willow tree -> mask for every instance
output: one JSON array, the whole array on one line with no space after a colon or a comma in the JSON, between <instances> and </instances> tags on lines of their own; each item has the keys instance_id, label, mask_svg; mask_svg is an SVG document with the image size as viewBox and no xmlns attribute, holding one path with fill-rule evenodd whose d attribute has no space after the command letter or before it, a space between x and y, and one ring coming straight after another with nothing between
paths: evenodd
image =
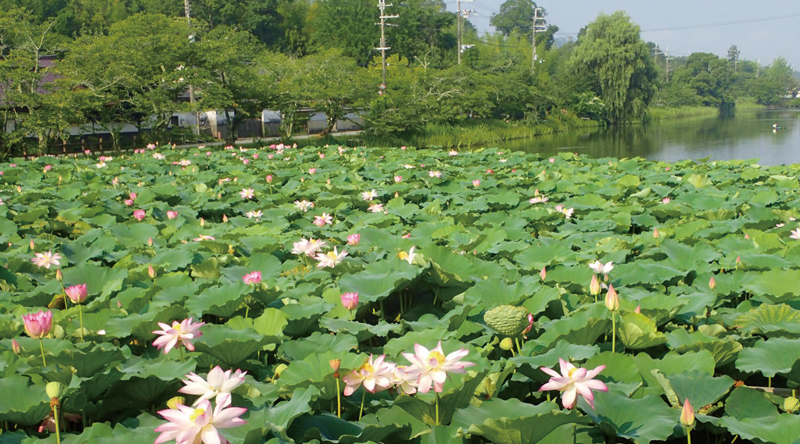
<instances>
[{"instance_id":1,"label":"willow tree","mask_svg":"<svg viewBox=\"0 0 800 444\"><path fill-rule=\"evenodd\" d=\"M657 70L645 42L641 39L639 26L631 22L629 16L623 12L618 11L611 15L602 14L583 31L571 56L570 65L577 74L586 78L596 94L600 96L605 104L606 118L613 123L633 121L644 117L648 106L656 92Z\"/></svg>"}]
</instances>

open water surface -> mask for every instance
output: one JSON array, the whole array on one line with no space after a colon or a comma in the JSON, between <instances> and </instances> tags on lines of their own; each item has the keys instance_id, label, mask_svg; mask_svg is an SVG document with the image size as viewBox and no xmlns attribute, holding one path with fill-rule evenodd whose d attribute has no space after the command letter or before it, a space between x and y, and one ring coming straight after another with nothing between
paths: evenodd
<instances>
[{"instance_id":1,"label":"open water surface","mask_svg":"<svg viewBox=\"0 0 800 444\"><path fill-rule=\"evenodd\" d=\"M573 152L599 158L605 157L628 158L637 157L672 162L688 159L702 159L707 157L711 160L756 159L763 165L780 165L800 162L800 110L765 110L761 111L740 111L733 117L726 118L714 117L674 119L640 125L626 125L609 128L593 128L569 130L569 132L537 137L532 139L510 141L497 146L502 150L521 150L527 152L549 154L561 152ZM773 130L774 123L782 129Z\"/></svg>"}]
</instances>

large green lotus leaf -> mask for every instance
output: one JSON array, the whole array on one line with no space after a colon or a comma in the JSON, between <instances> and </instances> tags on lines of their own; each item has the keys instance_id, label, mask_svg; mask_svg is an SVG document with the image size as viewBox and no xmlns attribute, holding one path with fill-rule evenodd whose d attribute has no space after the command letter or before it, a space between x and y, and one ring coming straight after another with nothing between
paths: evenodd
<instances>
[{"instance_id":1,"label":"large green lotus leaf","mask_svg":"<svg viewBox=\"0 0 800 444\"><path fill-rule=\"evenodd\" d=\"M266 308L260 316L254 319L240 317L238 316L229 320L226 324L233 329L251 328L263 336L282 336L284 327L287 325L287 315L283 312L277 309L271 308Z\"/></svg>"},{"instance_id":2,"label":"large green lotus leaf","mask_svg":"<svg viewBox=\"0 0 800 444\"><path fill-rule=\"evenodd\" d=\"M511 285L504 283L500 278L492 278L483 280L466 290L464 294L464 303L486 310L502 305L517 305L529 298L538 290L542 288L541 284L538 281L538 277L534 279L530 277L523 277Z\"/></svg>"},{"instance_id":3,"label":"large green lotus leaf","mask_svg":"<svg viewBox=\"0 0 800 444\"><path fill-rule=\"evenodd\" d=\"M611 331L611 321L608 310L603 303L597 303L572 313L569 317L558 319L541 326L545 333L535 340L536 344L548 347L563 339L577 345L593 345L600 336Z\"/></svg>"},{"instance_id":4,"label":"large green lotus leaf","mask_svg":"<svg viewBox=\"0 0 800 444\"><path fill-rule=\"evenodd\" d=\"M55 357L54 362L60 365L68 367L79 377L84 378L90 378L97 373L104 371L107 367L124 359L124 355L120 349L109 343L102 343L96 345L90 349L82 346L83 350L73 349L69 349L65 350Z\"/></svg>"},{"instance_id":5,"label":"large green lotus leaf","mask_svg":"<svg viewBox=\"0 0 800 444\"><path fill-rule=\"evenodd\" d=\"M44 338L42 342L46 355L50 355L57 356L67 350L74 349L75 347L71 341L61 339L49 338ZM22 348L27 352L28 356L38 356L37 362L41 363L40 346L40 340L28 337L17 337L16 339Z\"/></svg>"},{"instance_id":6,"label":"large green lotus leaf","mask_svg":"<svg viewBox=\"0 0 800 444\"><path fill-rule=\"evenodd\" d=\"M338 285L345 292L358 292L362 302L375 302L388 296L393 292L403 289L407 284L421 273L422 269L403 260L395 257L375 262L366 266L363 271L353 274L345 274L339 280Z\"/></svg>"},{"instance_id":7,"label":"large green lotus leaf","mask_svg":"<svg viewBox=\"0 0 800 444\"><path fill-rule=\"evenodd\" d=\"M289 436L294 436L296 442L306 442L311 439L320 439L323 443L346 444L373 442L398 442L408 440L410 432L410 426L402 426L395 424L374 424L364 425L343 420L328 412L321 415L313 415L305 414L295 419L288 431Z\"/></svg>"},{"instance_id":8,"label":"large green lotus leaf","mask_svg":"<svg viewBox=\"0 0 800 444\"><path fill-rule=\"evenodd\" d=\"M219 260L213 256L208 258L199 264L189 266L191 269L191 276L197 279L218 279L220 276L220 269Z\"/></svg>"},{"instance_id":9,"label":"large green lotus leaf","mask_svg":"<svg viewBox=\"0 0 800 444\"><path fill-rule=\"evenodd\" d=\"M476 389L488 373L489 370L476 374L470 374L470 378L465 380L462 386L457 388L453 391L449 391L439 398L439 403L438 414L439 424L449 424L459 410L464 408L470 404ZM437 410L433 399L428 402L422 400L420 396L414 397L402 395L395 400L394 405L399 406L413 416L420 419L430 426L436 425Z\"/></svg>"},{"instance_id":10,"label":"large green lotus leaf","mask_svg":"<svg viewBox=\"0 0 800 444\"><path fill-rule=\"evenodd\" d=\"M251 329L233 329L224 325L208 324L202 327L202 336L194 342L197 351L207 353L225 363L228 367L232 368L269 344L280 343L280 338L273 336L264 336Z\"/></svg>"},{"instance_id":11,"label":"large green lotus leaf","mask_svg":"<svg viewBox=\"0 0 800 444\"><path fill-rule=\"evenodd\" d=\"M684 353L688 351L696 351L705 350L711 353L718 367L725 365L735 359L743 348L742 344L732 339L720 339L703 333L698 331L691 333L684 329L676 329L665 335L667 339L669 348L679 353Z\"/></svg>"},{"instance_id":12,"label":"large green lotus leaf","mask_svg":"<svg viewBox=\"0 0 800 444\"><path fill-rule=\"evenodd\" d=\"M658 360L654 359L645 353L639 353L634 357L640 372L640 374L650 387L659 387L660 385L657 379L652 373L653 370L657 370L662 374L667 377L689 371L697 370L709 375L713 375L715 370L715 362L711 352L704 350L697 352L689 352L682 354L672 352L668 353Z\"/></svg>"},{"instance_id":13,"label":"large green lotus leaf","mask_svg":"<svg viewBox=\"0 0 800 444\"><path fill-rule=\"evenodd\" d=\"M788 268L793 263L780 257L772 254L746 253L742 253L739 257L742 264L746 264L748 270L764 270Z\"/></svg>"},{"instance_id":14,"label":"large green lotus leaf","mask_svg":"<svg viewBox=\"0 0 800 444\"><path fill-rule=\"evenodd\" d=\"M686 271L680 270L662 263L649 260L642 260L630 263L620 264L614 270L614 279L619 282L619 286L630 286L636 284L659 284L673 279L677 277L686 275Z\"/></svg>"},{"instance_id":15,"label":"large green lotus leaf","mask_svg":"<svg viewBox=\"0 0 800 444\"><path fill-rule=\"evenodd\" d=\"M72 267L68 267L63 270L64 278L64 283L72 285L87 283L87 290L90 296L100 294L100 297L95 299L89 299L89 308L94 309L106 304L107 298L115 292L119 291L122 287L123 282L128 275L128 271L123 268L108 268L89 263L85 263Z\"/></svg>"},{"instance_id":16,"label":"large green lotus leaf","mask_svg":"<svg viewBox=\"0 0 800 444\"><path fill-rule=\"evenodd\" d=\"M746 387L737 387L726 400L725 405L725 414L738 420L757 419L768 421L779 414L776 407L768 398L769 395L764 392Z\"/></svg>"},{"instance_id":17,"label":"large green lotus leaf","mask_svg":"<svg viewBox=\"0 0 800 444\"><path fill-rule=\"evenodd\" d=\"M63 444L105 443L112 444L146 444L154 442L159 433L154 431L155 426L145 426L132 429L119 424L112 429L107 423L96 423L85 429L80 435L70 434L61 434ZM36 441L45 444L56 444L56 439L55 434L50 434L47 439Z\"/></svg>"},{"instance_id":18,"label":"large green lotus leaf","mask_svg":"<svg viewBox=\"0 0 800 444\"><path fill-rule=\"evenodd\" d=\"M795 283L800 281L800 270L787 270L773 269L762 273L750 282L744 284L744 290L748 291L757 296L759 295L770 296L775 303L785 300L790 300L795 298L797 289Z\"/></svg>"},{"instance_id":19,"label":"large green lotus leaf","mask_svg":"<svg viewBox=\"0 0 800 444\"><path fill-rule=\"evenodd\" d=\"M318 332L314 332L307 338L303 338L283 343L279 349L279 353L283 353L289 361L296 361L301 360L311 355L320 354L328 351L336 353L345 354L358 348L358 341L355 336L341 332L334 335Z\"/></svg>"},{"instance_id":20,"label":"large green lotus leaf","mask_svg":"<svg viewBox=\"0 0 800 444\"><path fill-rule=\"evenodd\" d=\"M266 414L265 425L274 432L286 441L290 440L287 431L294 419L304 414L312 412L311 401L319 395L319 390L313 386L295 389L289 401L282 402L273 407L267 409Z\"/></svg>"},{"instance_id":21,"label":"large green lotus leaf","mask_svg":"<svg viewBox=\"0 0 800 444\"><path fill-rule=\"evenodd\" d=\"M318 325L319 318L332 308L334 305L316 297L301 298L300 303L290 304L281 307L281 311L287 315L287 325L284 329L285 335L301 336Z\"/></svg>"},{"instance_id":22,"label":"large green lotus leaf","mask_svg":"<svg viewBox=\"0 0 800 444\"><path fill-rule=\"evenodd\" d=\"M29 438L24 431L18 430L14 432L7 431L0 435L0 444L20 444L27 439L29 441L33 441L36 439L34 438ZM37 443L41 441L34 442Z\"/></svg>"},{"instance_id":23,"label":"large green lotus leaf","mask_svg":"<svg viewBox=\"0 0 800 444\"><path fill-rule=\"evenodd\" d=\"M420 444L462 444L466 442L465 437L461 436L460 429L455 426L432 426L429 432L422 435L420 440Z\"/></svg>"},{"instance_id":24,"label":"large green lotus leaf","mask_svg":"<svg viewBox=\"0 0 800 444\"><path fill-rule=\"evenodd\" d=\"M108 228L117 239L123 239L127 241L135 241L142 245L146 244L149 238L155 239L158 235L158 228L152 225L145 223L136 223L131 225L119 224L115 224Z\"/></svg>"},{"instance_id":25,"label":"large green lotus leaf","mask_svg":"<svg viewBox=\"0 0 800 444\"><path fill-rule=\"evenodd\" d=\"M582 410L586 412L600 427L606 436L627 438L636 443L648 443L652 441L663 441L671 436L680 414L678 410L670 408L660 397L652 395L637 399L632 399L619 392L596 392L594 401L595 405L594 410L581 397L578 402Z\"/></svg>"},{"instance_id":26,"label":"large green lotus leaf","mask_svg":"<svg viewBox=\"0 0 800 444\"><path fill-rule=\"evenodd\" d=\"M324 399L336 399L336 385L333 370L330 366L330 360L341 359L340 374L343 376L361 367L366 361L366 356L343 352L327 351L319 354L311 354L300 360L293 360L281 374L278 384L280 393L288 394L299 388L314 386L320 390L319 396ZM343 382L340 389L344 388Z\"/></svg>"},{"instance_id":27,"label":"large green lotus leaf","mask_svg":"<svg viewBox=\"0 0 800 444\"><path fill-rule=\"evenodd\" d=\"M138 339L144 341L150 341L156 339L152 331L161 330L158 322L170 324L174 321L186 319L186 310L181 306L173 305L158 307L152 307L150 311L138 314L130 314L124 317L119 317L111 318L108 324L105 328L107 336L113 338L125 338L132 335Z\"/></svg>"},{"instance_id":28,"label":"large green lotus leaf","mask_svg":"<svg viewBox=\"0 0 800 444\"><path fill-rule=\"evenodd\" d=\"M195 253L186 248L172 248L158 253L149 261L155 266L158 266L159 268L168 272L185 269L190 264L193 262Z\"/></svg>"},{"instance_id":29,"label":"large green lotus leaf","mask_svg":"<svg viewBox=\"0 0 800 444\"><path fill-rule=\"evenodd\" d=\"M774 305L764 304L755 309L743 314L736 319L736 324L740 326L741 330L746 333L760 335L770 334L768 336L784 336L797 337L800 333L800 310L796 310L789 306L784 304Z\"/></svg>"},{"instance_id":30,"label":"large green lotus leaf","mask_svg":"<svg viewBox=\"0 0 800 444\"><path fill-rule=\"evenodd\" d=\"M689 398L691 404L698 409L716 402L729 392L734 383L733 379L726 375L716 378L703 372L696 371L692 371L669 376L669 383L682 402Z\"/></svg>"},{"instance_id":31,"label":"large green lotus leaf","mask_svg":"<svg viewBox=\"0 0 800 444\"><path fill-rule=\"evenodd\" d=\"M522 304L532 314L536 315L545 310L550 302L560 299L561 294L557 288L547 286L543 286L537 291ZM526 276L521 279L524 280Z\"/></svg>"},{"instance_id":32,"label":"large green lotus leaf","mask_svg":"<svg viewBox=\"0 0 800 444\"><path fill-rule=\"evenodd\" d=\"M574 261L577 259L576 253L572 251L570 243L554 239L540 238L533 245L514 257L514 261L518 264L521 269L526 270L530 273L537 272L543 267L551 265Z\"/></svg>"},{"instance_id":33,"label":"large green lotus leaf","mask_svg":"<svg viewBox=\"0 0 800 444\"><path fill-rule=\"evenodd\" d=\"M319 325L327 329L333 333L339 334L346 332L355 334L359 343L365 341L374 336L385 337L392 333L399 334L403 333L404 327L402 324L390 323L382 321L375 325L342 319L323 318L319 321Z\"/></svg>"},{"instance_id":34,"label":"large green lotus leaf","mask_svg":"<svg viewBox=\"0 0 800 444\"><path fill-rule=\"evenodd\" d=\"M281 272L281 261L275 256L271 254L261 253L256 253L251 256L245 265L238 267L229 267L222 269L222 273L229 279L234 282L242 282L242 278L245 274L257 271L261 272L262 276L262 280L266 280L279 277Z\"/></svg>"},{"instance_id":35,"label":"large green lotus leaf","mask_svg":"<svg viewBox=\"0 0 800 444\"><path fill-rule=\"evenodd\" d=\"M736 362L736 368L745 372L755 373L759 372L766 377L773 377L778 373L786 373L790 372L794 363L800 359L800 339L776 338L772 338L767 340L757 342L752 348L746 348L739 352Z\"/></svg>"},{"instance_id":36,"label":"large green lotus leaf","mask_svg":"<svg viewBox=\"0 0 800 444\"><path fill-rule=\"evenodd\" d=\"M666 297L662 294L657 294L651 293L652 295L634 301L630 301L632 305L639 306L642 314L644 314L659 326L671 321L673 317L677 314L688 301L673 297ZM624 305L627 302L621 301ZM626 295L630 294L627 290Z\"/></svg>"},{"instance_id":37,"label":"large green lotus leaf","mask_svg":"<svg viewBox=\"0 0 800 444\"><path fill-rule=\"evenodd\" d=\"M7 376L0 379L0 415L0 421L5 421L27 427L38 425L50 412L49 404L44 385L30 385L29 379L21 376Z\"/></svg>"},{"instance_id":38,"label":"large green lotus leaf","mask_svg":"<svg viewBox=\"0 0 800 444\"><path fill-rule=\"evenodd\" d=\"M470 259L464 256L454 253L451 249L437 246L430 246L421 251L423 255L431 264L433 268L430 272L433 283L438 286L443 286L458 285L459 282L472 282L479 279L476 275L476 271Z\"/></svg>"},{"instance_id":39,"label":"large green lotus leaf","mask_svg":"<svg viewBox=\"0 0 800 444\"><path fill-rule=\"evenodd\" d=\"M633 356L621 353L613 353L607 351L590 357L581 367L589 369L593 369L601 365L606 365L605 369L600 373L600 380L624 383L638 383L642 382L642 377Z\"/></svg>"},{"instance_id":40,"label":"large green lotus leaf","mask_svg":"<svg viewBox=\"0 0 800 444\"><path fill-rule=\"evenodd\" d=\"M719 423L725 427L731 434L741 436L742 438L751 440L756 443L785 444L795 444L800 443L800 416L793 414L782 414L765 421L759 418L739 420L732 417L724 417L720 419Z\"/></svg>"},{"instance_id":41,"label":"large green lotus leaf","mask_svg":"<svg viewBox=\"0 0 800 444\"><path fill-rule=\"evenodd\" d=\"M626 312L620 318L620 322L618 325L618 336L627 349L642 349L666 343L666 339L662 333L658 332L654 322L642 314L633 312Z\"/></svg>"},{"instance_id":42,"label":"large green lotus leaf","mask_svg":"<svg viewBox=\"0 0 800 444\"><path fill-rule=\"evenodd\" d=\"M219 287L214 287L208 288L198 295L188 298L184 304L189 313L199 318L202 315L209 314L225 318L230 318L237 310L241 305L247 291L250 287L242 282L237 282L232 284L224 284Z\"/></svg>"},{"instance_id":43,"label":"large green lotus leaf","mask_svg":"<svg viewBox=\"0 0 800 444\"><path fill-rule=\"evenodd\" d=\"M460 342L449 340L453 335L442 326L434 328L431 328L425 331L412 331L398 337L390 339L383 348L384 353L391 358L400 356L401 352L413 353L415 344L420 344L429 349L434 348L439 340L443 342L443 349L446 354L464 346Z\"/></svg>"},{"instance_id":44,"label":"large green lotus leaf","mask_svg":"<svg viewBox=\"0 0 800 444\"><path fill-rule=\"evenodd\" d=\"M668 256L671 265L680 270L697 270L699 266L706 266L710 263L716 261L722 255L709 245L699 243L691 246L678 242L672 239L665 239L659 244L660 251Z\"/></svg>"},{"instance_id":45,"label":"large green lotus leaf","mask_svg":"<svg viewBox=\"0 0 800 444\"><path fill-rule=\"evenodd\" d=\"M192 360L188 360L184 362L175 361L170 359L165 355L159 354L157 359L144 359L136 357L132 358L124 363L120 368L123 375L123 380L138 378L142 379L152 377L165 381L170 381L183 376L195 370L196 363Z\"/></svg>"},{"instance_id":46,"label":"large green lotus leaf","mask_svg":"<svg viewBox=\"0 0 800 444\"><path fill-rule=\"evenodd\" d=\"M584 264L578 264L574 265L556 265L553 269L547 268L546 281L554 281L562 284L563 285L570 285L571 283L574 289L588 288L588 286L591 281L592 272L590 268Z\"/></svg>"},{"instance_id":47,"label":"large green lotus leaf","mask_svg":"<svg viewBox=\"0 0 800 444\"><path fill-rule=\"evenodd\" d=\"M540 444L562 444L566 443L579 444L601 444L605 442L604 438L597 427L591 426L578 426L571 424L566 424L559 427L540 441Z\"/></svg>"},{"instance_id":48,"label":"large green lotus leaf","mask_svg":"<svg viewBox=\"0 0 800 444\"><path fill-rule=\"evenodd\" d=\"M456 412L453 418L453 425L463 428L468 434L479 435L493 443L500 444L529 444L537 443L557 428L564 424L585 422L575 410L566 411L558 409L551 403L543 403L535 406L513 398L508 400L494 399L484 402L479 406L471 405Z\"/></svg>"}]
</instances>

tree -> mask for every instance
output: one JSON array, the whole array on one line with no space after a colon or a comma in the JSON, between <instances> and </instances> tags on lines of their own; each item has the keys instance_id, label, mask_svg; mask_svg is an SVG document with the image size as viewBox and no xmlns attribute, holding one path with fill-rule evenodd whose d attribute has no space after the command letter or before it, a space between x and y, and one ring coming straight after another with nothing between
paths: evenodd
<instances>
[{"instance_id":1,"label":"tree","mask_svg":"<svg viewBox=\"0 0 800 444\"><path fill-rule=\"evenodd\" d=\"M537 6L532 0L506 0L500 7L499 12L491 16L490 24L507 37L515 32L523 35L527 35L530 39L533 23L534 11Z\"/></svg>"},{"instance_id":2,"label":"tree","mask_svg":"<svg viewBox=\"0 0 800 444\"><path fill-rule=\"evenodd\" d=\"M760 76L752 80L751 87L751 93L756 99L758 103L769 106L781 105L793 89L797 88L798 82L794 77L794 70L783 57L779 57L769 66L764 68Z\"/></svg>"},{"instance_id":3,"label":"tree","mask_svg":"<svg viewBox=\"0 0 800 444\"><path fill-rule=\"evenodd\" d=\"M736 45L731 45L727 53L727 58L729 62L733 64L735 73L738 69L738 64L740 53Z\"/></svg>"},{"instance_id":4,"label":"tree","mask_svg":"<svg viewBox=\"0 0 800 444\"><path fill-rule=\"evenodd\" d=\"M391 8L391 13L396 13L401 17L390 20L396 27L387 28L387 40L392 48L392 52L412 62L425 58L434 60L437 65L443 65L447 59L446 53L454 54L457 45L456 20L456 14L447 11L444 2L440 0L406 0L395 8Z\"/></svg>"},{"instance_id":5,"label":"tree","mask_svg":"<svg viewBox=\"0 0 800 444\"><path fill-rule=\"evenodd\" d=\"M709 53L693 53L686 59L686 64L675 70L672 83L684 84L695 91L703 106L713 106L719 108L720 112L728 112L735 107L735 99L732 94L733 74L731 67L726 60Z\"/></svg>"},{"instance_id":6,"label":"tree","mask_svg":"<svg viewBox=\"0 0 800 444\"><path fill-rule=\"evenodd\" d=\"M362 0L319 0L313 16L311 43L318 50L325 48L336 48L341 50L343 55L354 59L362 66L366 66L371 60L380 35L378 27L374 25L378 19L378 9L373 3Z\"/></svg>"},{"instance_id":7,"label":"tree","mask_svg":"<svg viewBox=\"0 0 800 444\"><path fill-rule=\"evenodd\" d=\"M305 84L308 91L309 105L316 110L326 113L326 125L320 135L325 136L332 131L337 121L342 119L358 100L368 91L375 90L366 85L365 72L363 68L358 67L354 59L344 57L339 50L332 49L321 53L307 57L302 60L304 65L302 71L307 72Z\"/></svg>"},{"instance_id":8,"label":"tree","mask_svg":"<svg viewBox=\"0 0 800 444\"><path fill-rule=\"evenodd\" d=\"M591 80L594 92L601 97L605 105L606 119L613 123L632 121L644 117L648 106L656 92L657 71L646 44L640 37L639 27L631 22L629 17L623 12L617 12L611 15L601 14L594 22L589 25L584 36L580 38L571 56L570 63L575 71Z\"/></svg>"}]
</instances>

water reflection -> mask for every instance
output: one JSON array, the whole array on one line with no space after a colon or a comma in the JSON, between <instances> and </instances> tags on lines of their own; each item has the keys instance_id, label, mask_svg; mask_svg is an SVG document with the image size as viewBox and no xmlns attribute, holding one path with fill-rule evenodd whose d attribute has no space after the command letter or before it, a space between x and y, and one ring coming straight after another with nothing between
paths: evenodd
<instances>
[{"instance_id":1,"label":"water reflection","mask_svg":"<svg viewBox=\"0 0 800 444\"><path fill-rule=\"evenodd\" d=\"M548 154L566 151L598 157L615 157L619 158L642 157L653 160L674 161L709 157L714 160L749 159L758 158L761 165L777 165L800 162L800 111L790 110L739 112L735 117L723 118L714 117L670 120L642 125L620 126L606 129L596 128L576 130L566 133L543 136L530 140L514 141L498 146L504 150L520 150L528 152ZM773 124L783 128L773 132Z\"/></svg>"}]
</instances>

